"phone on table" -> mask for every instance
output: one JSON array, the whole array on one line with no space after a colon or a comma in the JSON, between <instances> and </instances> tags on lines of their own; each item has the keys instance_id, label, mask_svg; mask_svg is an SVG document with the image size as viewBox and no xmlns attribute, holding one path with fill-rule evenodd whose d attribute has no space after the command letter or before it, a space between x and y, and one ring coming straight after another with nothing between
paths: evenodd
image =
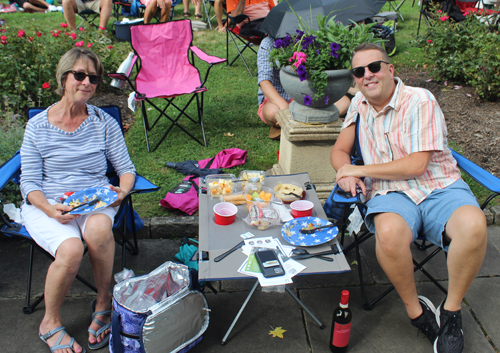
<instances>
[{"instance_id":1,"label":"phone on table","mask_svg":"<svg viewBox=\"0 0 500 353\"><path fill-rule=\"evenodd\" d=\"M285 272L277 255L276 251L271 249L272 250L262 250L255 253L256 258L263 276L267 278L272 277L281 276L285 274Z\"/></svg>"}]
</instances>

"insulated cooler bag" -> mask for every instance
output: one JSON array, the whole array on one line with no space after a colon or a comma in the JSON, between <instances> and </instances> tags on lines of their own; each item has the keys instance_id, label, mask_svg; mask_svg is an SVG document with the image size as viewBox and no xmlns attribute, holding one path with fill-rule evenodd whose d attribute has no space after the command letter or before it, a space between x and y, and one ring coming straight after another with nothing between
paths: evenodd
<instances>
[{"instance_id":1,"label":"insulated cooler bag","mask_svg":"<svg viewBox=\"0 0 500 353\"><path fill-rule=\"evenodd\" d=\"M168 261L147 275L127 279L115 285L113 293L113 307L112 324L109 345L110 353L134 352L141 353L186 352L200 341L209 323L209 311L207 301L202 293L190 289L190 275L188 267L184 265Z\"/></svg>"}]
</instances>

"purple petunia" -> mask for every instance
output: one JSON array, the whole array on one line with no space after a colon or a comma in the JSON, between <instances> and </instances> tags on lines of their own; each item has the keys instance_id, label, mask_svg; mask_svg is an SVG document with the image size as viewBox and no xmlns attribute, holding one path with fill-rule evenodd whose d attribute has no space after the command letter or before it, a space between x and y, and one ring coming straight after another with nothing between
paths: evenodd
<instances>
[{"instance_id":1,"label":"purple petunia","mask_svg":"<svg viewBox=\"0 0 500 353\"><path fill-rule=\"evenodd\" d=\"M307 73L304 65L300 65L297 67L297 71L296 71L299 76L300 81L303 81L307 79Z\"/></svg>"},{"instance_id":2,"label":"purple petunia","mask_svg":"<svg viewBox=\"0 0 500 353\"><path fill-rule=\"evenodd\" d=\"M281 39L277 39L275 42L275 48L278 49L282 48L286 46L286 43Z\"/></svg>"},{"instance_id":3,"label":"purple petunia","mask_svg":"<svg viewBox=\"0 0 500 353\"><path fill-rule=\"evenodd\" d=\"M331 54L336 60L339 56L339 54L335 52L332 52Z\"/></svg>"},{"instance_id":4,"label":"purple petunia","mask_svg":"<svg viewBox=\"0 0 500 353\"><path fill-rule=\"evenodd\" d=\"M304 37L303 38L301 44L302 45L302 49L305 50L311 45L316 37L315 36L311 36L307 37L308 36Z\"/></svg>"},{"instance_id":5,"label":"purple petunia","mask_svg":"<svg viewBox=\"0 0 500 353\"><path fill-rule=\"evenodd\" d=\"M330 44L331 50L334 51L338 51L340 49L340 45L337 43L334 42Z\"/></svg>"},{"instance_id":6,"label":"purple petunia","mask_svg":"<svg viewBox=\"0 0 500 353\"><path fill-rule=\"evenodd\" d=\"M312 98L308 95L307 94L304 98L304 105L310 106L312 102Z\"/></svg>"},{"instance_id":7,"label":"purple petunia","mask_svg":"<svg viewBox=\"0 0 500 353\"><path fill-rule=\"evenodd\" d=\"M329 96L327 95L326 95L324 100L324 104L327 105L328 105L329 100Z\"/></svg>"}]
</instances>

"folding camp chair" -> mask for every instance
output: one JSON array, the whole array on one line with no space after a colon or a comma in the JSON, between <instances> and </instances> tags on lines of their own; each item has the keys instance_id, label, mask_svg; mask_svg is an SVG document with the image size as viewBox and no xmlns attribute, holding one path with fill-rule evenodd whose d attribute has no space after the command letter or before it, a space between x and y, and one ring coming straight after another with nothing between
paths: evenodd
<instances>
[{"instance_id":1,"label":"folding camp chair","mask_svg":"<svg viewBox=\"0 0 500 353\"><path fill-rule=\"evenodd\" d=\"M100 14L89 9L82 11L77 13L76 15L80 16L82 19L82 20L78 26L77 27L77 28L82 26L84 22L88 22L91 27L98 27L94 22L96 19Z\"/></svg>"},{"instance_id":2,"label":"folding camp chair","mask_svg":"<svg viewBox=\"0 0 500 353\"><path fill-rule=\"evenodd\" d=\"M265 36L265 34L259 31L259 29L264 20L264 18L251 21L249 17L243 13L234 17L228 15L226 22L230 22L229 23L226 29L226 51L227 65L232 66L237 59L241 58L250 75L255 76L250 69L243 54L246 49L249 49L257 55L257 51L254 49L254 45L258 47ZM236 49L237 53L231 62L229 62L229 51L230 43L231 41ZM247 19L248 22L240 28L238 25Z\"/></svg>"},{"instance_id":3,"label":"folding camp chair","mask_svg":"<svg viewBox=\"0 0 500 353\"><path fill-rule=\"evenodd\" d=\"M114 240L122 246L122 266L124 269L126 264L125 249L134 255L139 253L136 231L143 227L143 222L133 208L132 195L139 193L147 193L159 190L159 187L150 182L143 177L137 174L133 189L126 195L121 204L115 217L113 228L120 235ZM8 221L0 212L0 218L4 224L0 230L1 232L10 237L18 237L27 241L30 245L30 253L25 307L23 309L24 313L29 314L33 312L38 304L44 299L43 295L33 303L30 302L31 298L31 284L34 252L35 248L48 257L53 260L53 256L37 245L35 241L30 236L25 227L20 224ZM21 159L19 151L12 158L0 167L0 189L2 189L11 181L18 184L21 170ZM101 108L116 119L118 123L122 126L121 121L120 109L116 106L106 106ZM119 180L110 163L108 161L108 170L107 175L112 185L119 185ZM45 108L33 108L28 111L28 118L33 117ZM96 288L86 280L77 275L76 278L89 287L91 290L96 291ZM127 239L127 230L131 232L133 237L133 241Z\"/></svg>"},{"instance_id":4,"label":"folding camp chair","mask_svg":"<svg viewBox=\"0 0 500 353\"><path fill-rule=\"evenodd\" d=\"M205 86L210 70L214 64L224 63L224 59L208 55L192 44L192 36L191 20L185 19L163 23L131 26L131 43L140 60L137 61L138 71L134 85L127 75L118 73L110 73L111 77L128 81L135 94L135 99L142 101L142 114L148 151L151 152L148 134L155 126L161 117L165 117L171 123L152 151L156 150L175 125L176 126L201 145L207 145L203 121L203 93L208 90ZM192 134L189 130L178 123L179 119L184 116L195 123L201 124L203 142ZM194 53L200 59L209 64L203 81L201 81L200 73L194 65ZM192 101L196 99L197 120L188 115L186 111ZM174 103L175 97L185 95L191 95L184 107L180 107ZM153 124L149 123L147 103L157 111L158 115ZM163 109L153 102L152 98L165 98L166 105ZM175 118L166 113L169 107L173 107L172 111L179 112ZM191 62L189 57L191 51Z\"/></svg>"},{"instance_id":5,"label":"folding camp chair","mask_svg":"<svg viewBox=\"0 0 500 353\"><path fill-rule=\"evenodd\" d=\"M202 5L203 3L204 19L202 20L206 21L212 31L212 26L211 22L216 16L215 14L211 15L212 10L214 7L214 0L203 0ZM224 0L223 5L223 11L226 12L226 3Z\"/></svg>"},{"instance_id":6,"label":"folding camp chair","mask_svg":"<svg viewBox=\"0 0 500 353\"><path fill-rule=\"evenodd\" d=\"M400 0L402 1L398 4L396 0L388 0L387 2L389 6L389 9L397 13L403 22L404 22L404 19L401 13L400 9L403 4L404 4L405 0Z\"/></svg>"}]
</instances>

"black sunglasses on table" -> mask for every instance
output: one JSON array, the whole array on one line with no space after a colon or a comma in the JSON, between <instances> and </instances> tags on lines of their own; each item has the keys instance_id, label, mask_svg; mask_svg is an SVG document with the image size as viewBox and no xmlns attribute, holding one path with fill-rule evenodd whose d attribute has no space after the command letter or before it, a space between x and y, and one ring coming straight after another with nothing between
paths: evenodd
<instances>
[{"instance_id":1,"label":"black sunglasses on table","mask_svg":"<svg viewBox=\"0 0 500 353\"><path fill-rule=\"evenodd\" d=\"M376 73L380 71L381 67L381 63L389 64L391 63L381 60L379 60L371 63L365 66L361 66L353 68L351 71L356 78L361 78L364 76L365 72L365 68L367 67L371 73Z\"/></svg>"},{"instance_id":2,"label":"black sunglasses on table","mask_svg":"<svg viewBox=\"0 0 500 353\"><path fill-rule=\"evenodd\" d=\"M102 77L97 75L88 75L84 72L70 70L65 73L72 73L75 79L76 80L81 82L85 80L86 77L88 77L91 84L97 84L102 81Z\"/></svg>"}]
</instances>

